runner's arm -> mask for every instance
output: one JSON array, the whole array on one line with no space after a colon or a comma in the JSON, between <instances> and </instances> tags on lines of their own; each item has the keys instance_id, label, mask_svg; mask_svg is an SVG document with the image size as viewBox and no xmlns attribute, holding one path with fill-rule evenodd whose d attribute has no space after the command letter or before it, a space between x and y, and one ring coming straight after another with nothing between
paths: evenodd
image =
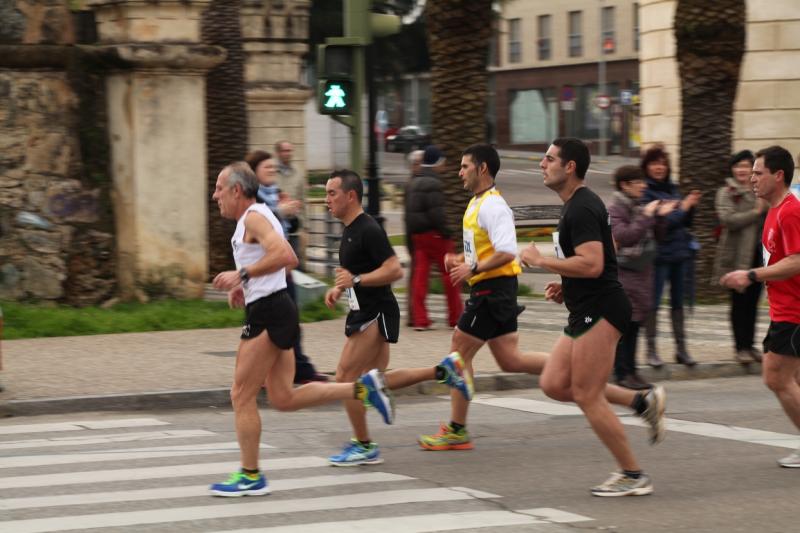
<instances>
[{"instance_id":1,"label":"runner's arm","mask_svg":"<svg viewBox=\"0 0 800 533\"><path fill-rule=\"evenodd\" d=\"M361 274L360 286L374 287L388 285L402 278L403 272L399 259L396 255L392 255L383 262L380 267L370 272ZM353 279L354 275L346 269L342 268L336 268L336 287L341 289L353 287Z\"/></svg>"},{"instance_id":2,"label":"runner's arm","mask_svg":"<svg viewBox=\"0 0 800 533\"><path fill-rule=\"evenodd\" d=\"M258 242L266 252L264 257L255 263L244 266L249 276L254 277L261 276L275 272L283 268L295 268L298 264L298 260L288 241L282 235L278 233L264 216L252 212L247 215L245 222L245 234L250 236Z\"/></svg>"},{"instance_id":3,"label":"runner's arm","mask_svg":"<svg viewBox=\"0 0 800 533\"><path fill-rule=\"evenodd\" d=\"M536 250L535 245L531 245L532 249L537 251L531 255L527 249L524 253L523 259L527 264L542 268L559 275L572 278L597 278L602 274L604 265L603 247L601 241L587 241L575 247L575 255L564 259L543 256Z\"/></svg>"},{"instance_id":4,"label":"runner's arm","mask_svg":"<svg viewBox=\"0 0 800 533\"><path fill-rule=\"evenodd\" d=\"M755 268L754 270L758 281L772 281L781 280L800 275L800 253L790 255L771 265L764 267Z\"/></svg>"}]
</instances>

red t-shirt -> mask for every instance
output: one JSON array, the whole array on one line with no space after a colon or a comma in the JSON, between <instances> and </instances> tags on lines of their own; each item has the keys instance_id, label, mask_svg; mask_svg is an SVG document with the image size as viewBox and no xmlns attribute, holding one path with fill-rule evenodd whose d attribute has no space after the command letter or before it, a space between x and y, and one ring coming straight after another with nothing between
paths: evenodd
<instances>
[{"instance_id":1,"label":"red t-shirt","mask_svg":"<svg viewBox=\"0 0 800 533\"><path fill-rule=\"evenodd\" d=\"M769 209L765 223L762 238L764 261L765 267L774 264L788 256L800 253L800 201L793 194L789 194L777 207ZM800 324L800 274L786 279L766 282L770 307L770 317L772 321L787 322Z\"/></svg>"}]
</instances>

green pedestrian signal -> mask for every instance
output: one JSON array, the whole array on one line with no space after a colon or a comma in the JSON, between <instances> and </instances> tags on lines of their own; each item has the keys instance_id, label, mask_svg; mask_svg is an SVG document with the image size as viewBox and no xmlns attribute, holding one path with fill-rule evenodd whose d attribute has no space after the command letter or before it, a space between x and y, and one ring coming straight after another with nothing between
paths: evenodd
<instances>
[{"instance_id":1,"label":"green pedestrian signal","mask_svg":"<svg viewBox=\"0 0 800 533\"><path fill-rule=\"evenodd\" d=\"M345 115L350 115L353 96L352 82L349 80L340 80L325 79L319 81L318 96L318 106L320 114Z\"/></svg>"}]
</instances>

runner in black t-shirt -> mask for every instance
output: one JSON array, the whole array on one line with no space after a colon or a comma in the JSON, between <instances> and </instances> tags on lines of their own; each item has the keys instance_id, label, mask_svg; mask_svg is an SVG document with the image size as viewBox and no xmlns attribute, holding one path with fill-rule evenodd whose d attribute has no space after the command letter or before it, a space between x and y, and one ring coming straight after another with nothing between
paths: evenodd
<instances>
[{"instance_id":1,"label":"runner in black t-shirt","mask_svg":"<svg viewBox=\"0 0 800 533\"><path fill-rule=\"evenodd\" d=\"M540 386L549 397L561 401L575 401L584 412L594 431L615 457L621 470L604 483L591 489L594 496L649 495L653 490L652 481L641 470L631 450L622 425L606 399L609 392L606 382L612 368L617 344L630 319L631 306L617 278L617 266L608 213L597 195L585 188L584 179L590 160L588 148L582 141L571 137L554 140L541 162L545 185L559 194L564 204L557 232L554 236L557 257L543 257L533 244L522 252L521 259L526 264L542 267L562 276L562 283L549 282L545 290L546 297L559 303L565 302L569 311L568 325L564 329L565 334L556 342L540 378ZM621 398L627 394L634 409L663 435L664 391L657 386L645 393L613 388L610 392Z\"/></svg>"},{"instance_id":2,"label":"runner in black t-shirt","mask_svg":"<svg viewBox=\"0 0 800 533\"><path fill-rule=\"evenodd\" d=\"M375 220L363 211L361 205L363 190L361 178L352 170L333 171L326 185L326 203L331 213L345 225L342 235L339 254L341 267L336 269L335 286L326 293L325 302L331 308L345 292L350 310L346 319L345 334L347 338L337 369L336 381L347 381L350 375L360 376L363 368L386 369L389 359L389 344L398 342L400 314L397 302L391 290L391 283L403 277L402 268L385 233ZM472 380L459 354L454 351L435 367L394 370L385 374L384 379L387 388L396 389L424 381L436 379L460 391L469 400L472 395ZM377 444L370 439L364 406L356 401L346 401L345 406L355 434L340 453L329 457L329 462L336 466L375 464L382 462Z\"/></svg>"}]
</instances>

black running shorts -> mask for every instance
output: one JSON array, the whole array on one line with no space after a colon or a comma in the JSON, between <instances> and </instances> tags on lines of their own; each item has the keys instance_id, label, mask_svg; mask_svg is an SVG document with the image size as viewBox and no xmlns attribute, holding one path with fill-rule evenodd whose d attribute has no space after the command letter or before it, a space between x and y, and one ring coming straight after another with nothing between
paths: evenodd
<instances>
[{"instance_id":1,"label":"black running shorts","mask_svg":"<svg viewBox=\"0 0 800 533\"><path fill-rule=\"evenodd\" d=\"M285 350L293 347L299 335L299 315L296 307L285 288L247 304L245 321L242 328L241 339L253 339L266 330L272 343Z\"/></svg>"},{"instance_id":2,"label":"black running shorts","mask_svg":"<svg viewBox=\"0 0 800 533\"><path fill-rule=\"evenodd\" d=\"M800 324L788 322L770 322L768 330L763 342L763 351L787 356L800 357Z\"/></svg>"},{"instance_id":3,"label":"black running shorts","mask_svg":"<svg viewBox=\"0 0 800 533\"><path fill-rule=\"evenodd\" d=\"M471 287L470 296L466 303L464 311L457 324L458 330L485 341L510 333L516 332L518 328L517 318L519 313L517 305L517 297L518 281L516 276L492 278L480 281Z\"/></svg>"},{"instance_id":4,"label":"black running shorts","mask_svg":"<svg viewBox=\"0 0 800 533\"><path fill-rule=\"evenodd\" d=\"M380 333L388 343L398 343L400 324L400 315L399 308L395 302L394 306L388 304L380 306L380 308L369 311L350 311L346 318L345 331L345 335L349 337L356 333L363 331L374 322L377 323Z\"/></svg>"},{"instance_id":5,"label":"black running shorts","mask_svg":"<svg viewBox=\"0 0 800 533\"><path fill-rule=\"evenodd\" d=\"M631 321L632 309L629 299L622 289L598 298L590 305L570 313L568 319L568 324L564 329L564 334L574 339L584 334L603 318L621 333L626 331Z\"/></svg>"}]
</instances>

